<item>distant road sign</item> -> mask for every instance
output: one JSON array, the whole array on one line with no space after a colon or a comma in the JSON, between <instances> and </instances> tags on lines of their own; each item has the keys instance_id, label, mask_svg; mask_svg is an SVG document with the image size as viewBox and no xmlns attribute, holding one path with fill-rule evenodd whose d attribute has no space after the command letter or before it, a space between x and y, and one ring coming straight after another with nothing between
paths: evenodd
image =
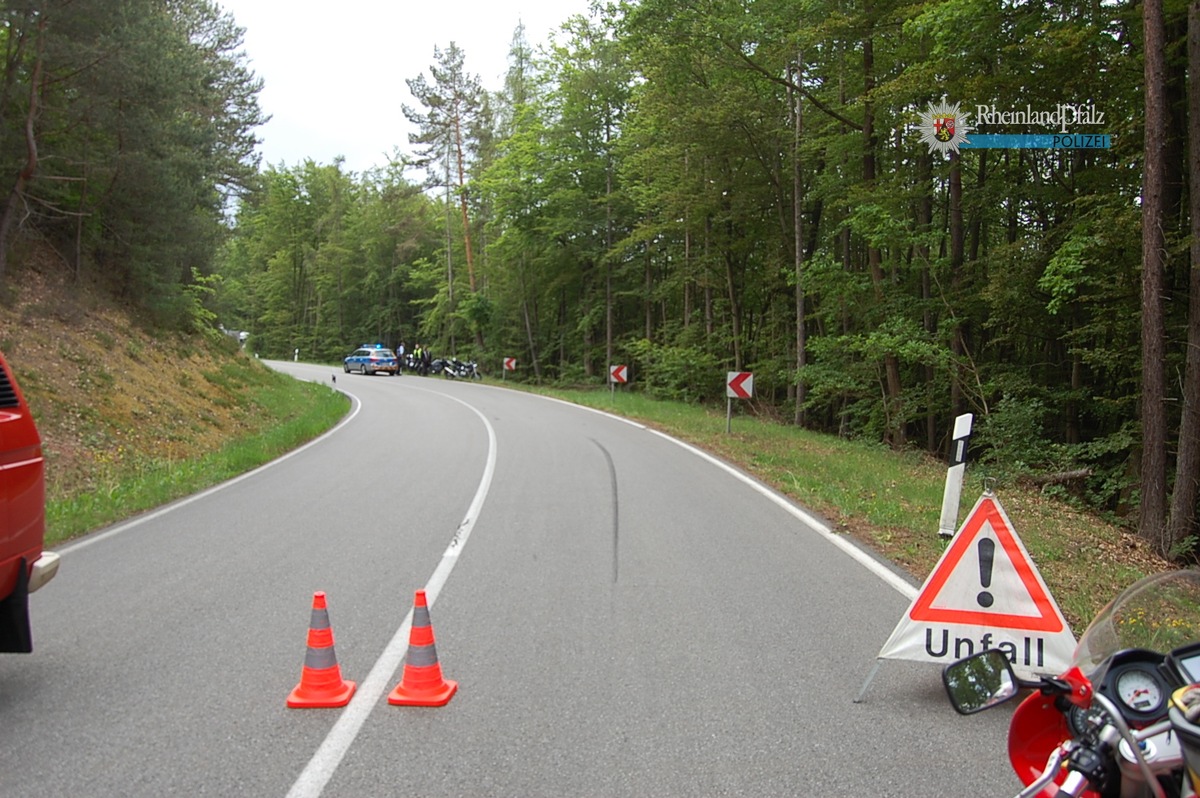
<instances>
[{"instance_id":1,"label":"distant road sign","mask_svg":"<svg viewBox=\"0 0 1200 798\"><path fill-rule=\"evenodd\" d=\"M610 378L613 383L627 383L628 379L628 369L627 365L616 365L610 367Z\"/></svg>"},{"instance_id":2,"label":"distant road sign","mask_svg":"<svg viewBox=\"0 0 1200 798\"><path fill-rule=\"evenodd\" d=\"M744 399L753 397L753 374L750 372L727 372L727 397Z\"/></svg>"},{"instance_id":3,"label":"distant road sign","mask_svg":"<svg viewBox=\"0 0 1200 798\"><path fill-rule=\"evenodd\" d=\"M516 358L510 357L506 357L503 361L504 370L509 371L515 370L516 366Z\"/></svg>"}]
</instances>

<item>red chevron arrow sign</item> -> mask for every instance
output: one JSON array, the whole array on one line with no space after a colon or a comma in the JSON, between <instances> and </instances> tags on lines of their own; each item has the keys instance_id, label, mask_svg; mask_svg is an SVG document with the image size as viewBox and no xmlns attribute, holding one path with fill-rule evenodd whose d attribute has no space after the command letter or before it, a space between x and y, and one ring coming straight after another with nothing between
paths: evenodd
<instances>
[{"instance_id":1,"label":"red chevron arrow sign","mask_svg":"<svg viewBox=\"0 0 1200 798\"><path fill-rule=\"evenodd\" d=\"M610 367L610 376L611 382L624 384L628 382L627 365L616 365Z\"/></svg>"},{"instance_id":2,"label":"red chevron arrow sign","mask_svg":"<svg viewBox=\"0 0 1200 798\"><path fill-rule=\"evenodd\" d=\"M727 397L744 399L753 397L753 374L750 372L727 372Z\"/></svg>"},{"instance_id":3,"label":"red chevron arrow sign","mask_svg":"<svg viewBox=\"0 0 1200 798\"><path fill-rule=\"evenodd\" d=\"M504 370L508 371L515 370L516 366L516 358L510 357L506 357L503 361Z\"/></svg>"}]
</instances>

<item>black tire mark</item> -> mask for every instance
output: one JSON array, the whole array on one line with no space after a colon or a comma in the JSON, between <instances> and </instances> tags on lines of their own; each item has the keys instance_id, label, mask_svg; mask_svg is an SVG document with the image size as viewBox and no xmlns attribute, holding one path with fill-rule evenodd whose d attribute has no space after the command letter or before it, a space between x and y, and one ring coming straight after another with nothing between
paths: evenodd
<instances>
[{"instance_id":1,"label":"black tire mark","mask_svg":"<svg viewBox=\"0 0 1200 798\"><path fill-rule=\"evenodd\" d=\"M619 503L617 479L617 475L614 462L610 453L604 446L594 439L589 438L603 453L608 464L610 478L612 506L612 579L615 585L619 580Z\"/></svg>"}]
</instances>

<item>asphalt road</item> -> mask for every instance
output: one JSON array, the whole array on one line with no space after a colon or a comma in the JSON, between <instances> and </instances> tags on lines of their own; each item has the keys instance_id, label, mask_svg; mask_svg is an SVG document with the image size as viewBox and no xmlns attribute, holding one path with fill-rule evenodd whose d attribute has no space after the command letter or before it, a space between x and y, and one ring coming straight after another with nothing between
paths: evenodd
<instances>
[{"instance_id":1,"label":"asphalt road","mask_svg":"<svg viewBox=\"0 0 1200 798\"><path fill-rule=\"evenodd\" d=\"M64 546L59 577L32 598L35 653L0 657L0 796L849 796L1014 795L1020 786L1005 763L1006 709L962 719L947 704L935 665L885 661L862 702L853 703L881 647L910 601L886 567L868 567L793 506L720 463L642 426L559 402L496 387L431 378L346 375L338 369L336 387L355 399L351 416L331 433L278 462L203 494ZM359 684L356 697L345 709L288 709L284 701L301 676L314 591L325 591L341 674ZM426 589L442 674L461 686L448 705L438 708L390 707L385 696L401 680L415 593ZM299 378L331 383L329 367L274 363Z\"/></svg>"}]
</instances>

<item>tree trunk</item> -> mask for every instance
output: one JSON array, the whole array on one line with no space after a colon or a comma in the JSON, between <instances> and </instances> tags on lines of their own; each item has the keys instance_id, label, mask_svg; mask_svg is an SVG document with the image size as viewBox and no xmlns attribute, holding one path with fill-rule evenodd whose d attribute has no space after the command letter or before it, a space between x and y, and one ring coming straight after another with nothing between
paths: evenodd
<instances>
[{"instance_id":1,"label":"tree trunk","mask_svg":"<svg viewBox=\"0 0 1200 798\"><path fill-rule=\"evenodd\" d=\"M704 298L705 336L711 338L715 332L715 321L714 298L712 282L712 274L710 268L710 260L712 225L711 216L706 216L703 243L704 281Z\"/></svg>"},{"instance_id":2,"label":"tree trunk","mask_svg":"<svg viewBox=\"0 0 1200 798\"><path fill-rule=\"evenodd\" d=\"M965 255L965 242L962 206L962 180L961 157L957 152L950 152L949 194L950 274L950 295L952 301L957 299ZM952 319L955 328L951 331L952 376L951 383L951 415L956 418L965 412L964 389L965 376L962 364L965 348L960 322Z\"/></svg>"},{"instance_id":3,"label":"tree trunk","mask_svg":"<svg viewBox=\"0 0 1200 798\"><path fill-rule=\"evenodd\" d=\"M876 139L874 130L873 103L870 98L875 86L872 31L868 28L868 35L863 42L864 94L864 114L863 131L864 145L863 166L864 184L870 191L876 179L876 166L875 157ZM885 435L888 443L895 448L902 448L906 442L905 422L902 404L902 388L898 357L893 353L887 353L884 357L885 379L885 413L887 428ZM882 254L878 247L868 244L868 264L877 299L883 302L885 280L882 268ZM872 24L870 6L867 5L868 25Z\"/></svg>"},{"instance_id":4,"label":"tree trunk","mask_svg":"<svg viewBox=\"0 0 1200 798\"><path fill-rule=\"evenodd\" d=\"M462 220L464 228L463 232L465 256L468 272L468 286L471 292L475 294L476 288L473 255L470 234L467 191L465 183L465 155L463 149L461 126L461 118L456 115L454 119L455 131L455 152L457 164L459 196Z\"/></svg>"},{"instance_id":5,"label":"tree trunk","mask_svg":"<svg viewBox=\"0 0 1200 798\"><path fill-rule=\"evenodd\" d=\"M587 321L583 326L582 334L583 352L582 358L585 376L590 378L596 374L593 349L595 342L595 333L591 320L591 316L595 301L593 281L593 273L596 265L590 261L584 261L583 266L581 285L581 303L582 315Z\"/></svg>"},{"instance_id":6,"label":"tree trunk","mask_svg":"<svg viewBox=\"0 0 1200 798\"><path fill-rule=\"evenodd\" d=\"M1191 0L1188 9L1188 31L1187 35L1188 71L1193 77L1188 83L1188 149L1189 213L1191 230L1188 321L1188 340L1183 391L1183 413L1180 426L1175 485L1172 493L1166 540L1169 547L1176 546L1192 534L1196 519L1196 504L1200 486L1200 80L1195 76L1200 76L1200 0Z\"/></svg>"},{"instance_id":7,"label":"tree trunk","mask_svg":"<svg viewBox=\"0 0 1200 798\"><path fill-rule=\"evenodd\" d=\"M922 300L925 307L923 314L923 328L932 336L936 331L936 322L930 301L932 297L932 280L930 270L930 249L927 236L930 234L933 222L933 193L932 154L926 150L918 151L917 160L918 181L920 188L920 195L916 204L916 221L918 235L923 237L916 250L920 270ZM937 452L937 425L936 400L933 387L936 383L937 374L934 365L926 365L925 370L927 403L925 425L925 449L931 453Z\"/></svg>"},{"instance_id":8,"label":"tree trunk","mask_svg":"<svg viewBox=\"0 0 1200 798\"><path fill-rule=\"evenodd\" d=\"M803 129L803 109L801 92L797 89L793 93L794 133L793 150L793 204L795 291L795 330L796 364L794 424L801 427L805 422L805 410L806 390L803 373L806 363L805 299L804 282L804 238L803 213L804 195L801 152ZM803 56L798 52L795 77L798 87L803 78Z\"/></svg>"},{"instance_id":9,"label":"tree trunk","mask_svg":"<svg viewBox=\"0 0 1200 798\"><path fill-rule=\"evenodd\" d=\"M732 346L733 344L734 370L740 371L743 366L741 344L741 307L738 297L735 276L733 253L727 249L725 253L726 279L727 294L730 307Z\"/></svg>"},{"instance_id":10,"label":"tree trunk","mask_svg":"<svg viewBox=\"0 0 1200 798\"><path fill-rule=\"evenodd\" d=\"M30 79L29 104L24 123L24 131L26 150L26 162L17 175L0 211L0 286L4 283L7 267L7 255L9 240L19 205L23 202L24 188L36 171L38 164L38 151L36 134L34 124L39 111L40 88L43 61L42 50L46 22L44 14L38 18L37 29L38 33L36 55Z\"/></svg>"},{"instance_id":11,"label":"tree trunk","mask_svg":"<svg viewBox=\"0 0 1200 798\"><path fill-rule=\"evenodd\" d=\"M519 261L519 271L521 291L521 306L528 346L536 383L540 385L542 380L538 350L533 330L533 325L529 308L529 291L526 278L526 257L522 251Z\"/></svg>"},{"instance_id":12,"label":"tree trunk","mask_svg":"<svg viewBox=\"0 0 1200 798\"><path fill-rule=\"evenodd\" d=\"M1141 501L1138 533L1161 555L1168 555L1171 543L1165 534L1166 498L1165 330L1163 298L1166 253L1164 200L1166 179L1165 136L1168 129L1168 115L1165 97L1165 41L1162 0L1143 0L1145 128L1142 210L1142 369L1141 419L1142 423L1142 466L1140 478Z\"/></svg>"},{"instance_id":13,"label":"tree trunk","mask_svg":"<svg viewBox=\"0 0 1200 798\"><path fill-rule=\"evenodd\" d=\"M652 265L652 252L648 242L644 248L643 280L644 288L643 310L644 314L644 338L648 341L653 341L653 305L652 296L653 288Z\"/></svg>"},{"instance_id":14,"label":"tree trunk","mask_svg":"<svg viewBox=\"0 0 1200 798\"><path fill-rule=\"evenodd\" d=\"M452 252L452 224L451 201L451 152L448 145L446 154L445 173L446 192L445 201L446 248L447 276L447 295L450 308L450 315L453 316L454 304L454 276ZM449 326L451 352L456 348L453 322Z\"/></svg>"},{"instance_id":15,"label":"tree trunk","mask_svg":"<svg viewBox=\"0 0 1200 798\"><path fill-rule=\"evenodd\" d=\"M605 124L606 180L605 193L605 286L606 368L612 368L614 357L614 339L615 335L614 302L612 274L612 254L614 233L612 208L613 188L613 160L611 152L612 122L606 113Z\"/></svg>"}]
</instances>

